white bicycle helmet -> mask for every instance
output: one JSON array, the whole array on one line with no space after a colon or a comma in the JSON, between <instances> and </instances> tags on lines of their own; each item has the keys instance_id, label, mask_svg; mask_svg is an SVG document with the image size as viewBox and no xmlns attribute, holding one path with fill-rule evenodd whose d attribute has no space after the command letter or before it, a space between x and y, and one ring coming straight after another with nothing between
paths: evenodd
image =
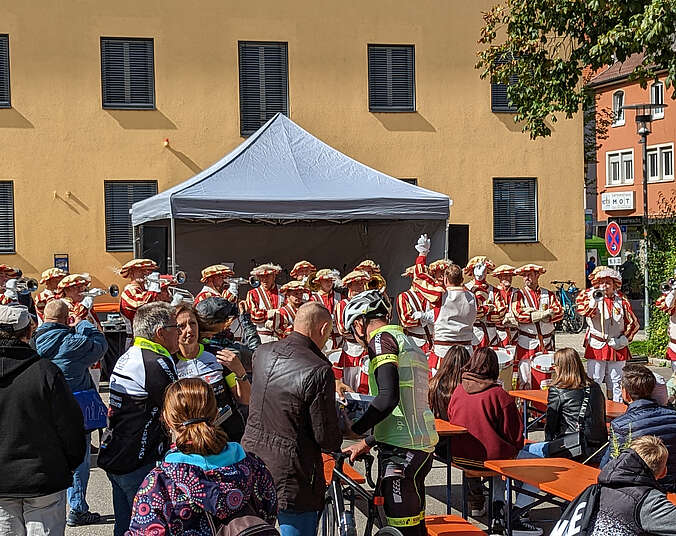
<instances>
[{"instance_id":1,"label":"white bicycle helmet","mask_svg":"<svg viewBox=\"0 0 676 536\"><path fill-rule=\"evenodd\" d=\"M350 299L345 308L343 317L346 330L350 331L354 323L359 317L365 316L368 318L375 318L379 317L384 318L389 317L391 310L391 305L388 299L379 290L367 290L357 295Z\"/></svg>"}]
</instances>

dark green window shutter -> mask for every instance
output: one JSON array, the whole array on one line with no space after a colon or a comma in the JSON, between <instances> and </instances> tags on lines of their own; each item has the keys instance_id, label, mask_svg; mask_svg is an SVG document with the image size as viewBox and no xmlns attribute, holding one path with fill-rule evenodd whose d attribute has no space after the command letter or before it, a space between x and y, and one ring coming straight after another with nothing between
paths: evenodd
<instances>
[{"instance_id":1,"label":"dark green window shutter","mask_svg":"<svg viewBox=\"0 0 676 536\"><path fill-rule=\"evenodd\" d=\"M537 242L537 180L532 178L504 179L493 178L493 222L494 242L498 243L513 242Z\"/></svg>"},{"instance_id":2,"label":"dark green window shutter","mask_svg":"<svg viewBox=\"0 0 676 536\"><path fill-rule=\"evenodd\" d=\"M369 111L374 112L403 111L415 111L415 75L414 46L368 45L368 74L369 96Z\"/></svg>"},{"instance_id":3,"label":"dark green window shutter","mask_svg":"<svg viewBox=\"0 0 676 536\"><path fill-rule=\"evenodd\" d=\"M107 38L101 37L101 62L103 107L115 109L153 109L155 105L154 66L154 45L152 39Z\"/></svg>"},{"instance_id":4,"label":"dark green window shutter","mask_svg":"<svg viewBox=\"0 0 676 536\"><path fill-rule=\"evenodd\" d=\"M15 253L15 235L14 212L13 181L0 181L0 253Z\"/></svg>"},{"instance_id":5,"label":"dark green window shutter","mask_svg":"<svg viewBox=\"0 0 676 536\"><path fill-rule=\"evenodd\" d=\"M104 187L105 195L106 239L106 251L133 251L133 237L130 210L133 204L148 198L157 194L157 181L105 181Z\"/></svg>"},{"instance_id":6,"label":"dark green window shutter","mask_svg":"<svg viewBox=\"0 0 676 536\"><path fill-rule=\"evenodd\" d=\"M501 84L491 83L491 110L495 113L514 113L517 111L515 107L510 104L508 97L508 87L518 81L518 77L512 76L509 81L509 84ZM506 60L501 60L496 63L501 64L506 63Z\"/></svg>"},{"instance_id":7,"label":"dark green window shutter","mask_svg":"<svg viewBox=\"0 0 676 536\"><path fill-rule=\"evenodd\" d=\"M277 42L239 42L239 49L240 119L240 131L242 136L247 136L255 132L278 112L288 115L288 48L287 43Z\"/></svg>"},{"instance_id":8,"label":"dark green window shutter","mask_svg":"<svg viewBox=\"0 0 676 536\"><path fill-rule=\"evenodd\" d=\"M6 35L0 35L0 108L7 108L11 106L10 95L10 74L9 51L9 36L5 34Z\"/></svg>"}]
</instances>

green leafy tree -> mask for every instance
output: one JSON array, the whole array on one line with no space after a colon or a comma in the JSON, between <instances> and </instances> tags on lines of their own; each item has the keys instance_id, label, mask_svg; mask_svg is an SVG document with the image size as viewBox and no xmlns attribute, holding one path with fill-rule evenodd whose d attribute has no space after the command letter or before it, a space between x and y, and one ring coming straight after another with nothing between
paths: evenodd
<instances>
[{"instance_id":1,"label":"green leafy tree","mask_svg":"<svg viewBox=\"0 0 676 536\"><path fill-rule=\"evenodd\" d=\"M594 98L586 83L593 72L616 61L625 61L631 54L643 52L645 59L631 74L630 78L639 81L644 88L654 76L657 65L666 70L666 87L672 86L676 76L676 48L673 43L676 32L676 0L504 0L485 13L479 43L485 46L480 50L477 66L483 78L489 77L493 83L509 83L508 97L517 111L515 119L532 138L551 135L551 125L561 113L568 119L580 111L593 108Z\"/></svg>"}]
</instances>

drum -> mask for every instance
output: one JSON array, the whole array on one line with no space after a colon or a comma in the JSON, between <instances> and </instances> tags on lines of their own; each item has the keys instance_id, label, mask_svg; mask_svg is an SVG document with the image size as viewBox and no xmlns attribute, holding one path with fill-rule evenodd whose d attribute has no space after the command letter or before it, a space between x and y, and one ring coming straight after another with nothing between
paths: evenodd
<instances>
[{"instance_id":1,"label":"drum","mask_svg":"<svg viewBox=\"0 0 676 536\"><path fill-rule=\"evenodd\" d=\"M497 355L500 371L498 381L507 392L513 389L513 370L514 354L508 351L506 348L495 347L493 348Z\"/></svg>"},{"instance_id":2,"label":"drum","mask_svg":"<svg viewBox=\"0 0 676 536\"><path fill-rule=\"evenodd\" d=\"M546 353L538 353L532 358L531 365L531 369L532 389L547 389L552 381L554 356L554 352L548 352Z\"/></svg>"}]
</instances>

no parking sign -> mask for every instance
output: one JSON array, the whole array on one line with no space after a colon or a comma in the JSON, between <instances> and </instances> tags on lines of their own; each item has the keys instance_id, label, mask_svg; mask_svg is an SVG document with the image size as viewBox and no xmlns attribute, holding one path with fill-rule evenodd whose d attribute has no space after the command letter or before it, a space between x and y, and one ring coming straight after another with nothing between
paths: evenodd
<instances>
[{"instance_id":1,"label":"no parking sign","mask_svg":"<svg viewBox=\"0 0 676 536\"><path fill-rule=\"evenodd\" d=\"M622 232L619 225L615 222L610 222L606 229L605 235L605 239L606 247L608 252L612 257L617 256L621 253L622 245Z\"/></svg>"}]
</instances>

